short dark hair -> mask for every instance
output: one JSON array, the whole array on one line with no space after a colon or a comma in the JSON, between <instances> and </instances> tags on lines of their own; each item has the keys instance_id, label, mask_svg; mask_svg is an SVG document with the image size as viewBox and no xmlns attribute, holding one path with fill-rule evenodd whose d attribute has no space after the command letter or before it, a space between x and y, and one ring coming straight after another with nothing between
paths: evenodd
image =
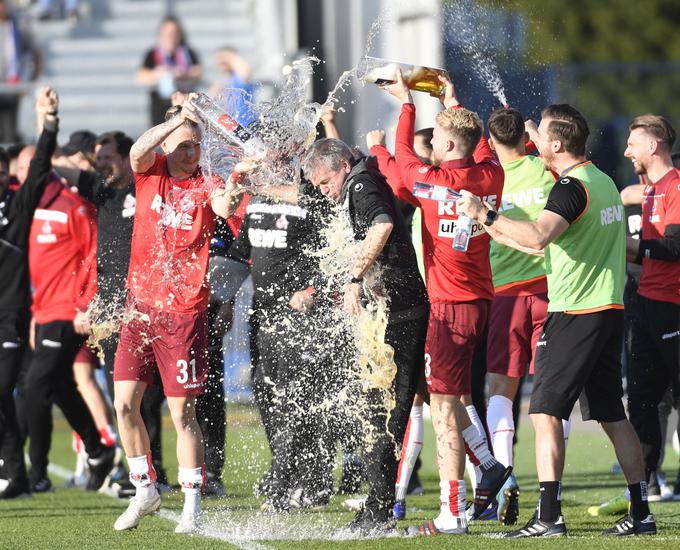
<instances>
[{"instance_id":1,"label":"short dark hair","mask_svg":"<svg viewBox=\"0 0 680 550\"><path fill-rule=\"evenodd\" d=\"M658 140L668 145L669 149L673 146L676 138L676 132L669 122L664 117L650 114L634 117L629 126L629 131L639 128L643 129Z\"/></svg>"},{"instance_id":2,"label":"short dark hair","mask_svg":"<svg viewBox=\"0 0 680 550\"><path fill-rule=\"evenodd\" d=\"M122 157L128 156L134 141L122 131L112 131L101 134L97 139L95 144L99 146L110 143L115 143L117 153Z\"/></svg>"},{"instance_id":3,"label":"short dark hair","mask_svg":"<svg viewBox=\"0 0 680 550\"><path fill-rule=\"evenodd\" d=\"M430 127L431 128L425 128L418 130L414 133L414 137L418 137L422 138L425 145L428 150L432 151L431 141L433 137L433 132L434 128Z\"/></svg>"},{"instance_id":4,"label":"short dark hair","mask_svg":"<svg viewBox=\"0 0 680 550\"><path fill-rule=\"evenodd\" d=\"M510 108L499 108L492 113L488 121L488 129L495 142L508 147L516 147L525 141L525 132L524 117L518 110Z\"/></svg>"},{"instance_id":5,"label":"short dark hair","mask_svg":"<svg viewBox=\"0 0 680 550\"><path fill-rule=\"evenodd\" d=\"M546 107L542 112L542 118L551 119L548 129L548 134L550 138L561 142L567 152L573 155L581 156L585 155L586 145L587 139L589 135L589 128L587 122L581 113L573 107L567 104L556 104Z\"/></svg>"}]
</instances>

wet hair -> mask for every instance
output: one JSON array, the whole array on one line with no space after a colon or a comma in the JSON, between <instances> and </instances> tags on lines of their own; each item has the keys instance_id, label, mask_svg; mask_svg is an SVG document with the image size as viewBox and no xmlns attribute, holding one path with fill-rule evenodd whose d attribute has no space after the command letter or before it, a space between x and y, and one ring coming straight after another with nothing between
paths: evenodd
<instances>
[{"instance_id":1,"label":"wet hair","mask_svg":"<svg viewBox=\"0 0 680 550\"><path fill-rule=\"evenodd\" d=\"M463 108L457 109L447 109L438 113L436 117L436 123L457 138L463 156L470 156L477 145L481 137L483 129L483 124L480 118L476 113Z\"/></svg>"},{"instance_id":2,"label":"wet hair","mask_svg":"<svg viewBox=\"0 0 680 550\"><path fill-rule=\"evenodd\" d=\"M509 108L499 108L492 113L488 121L488 129L495 142L507 147L516 147L524 142L525 134L524 118L520 112L515 109Z\"/></svg>"},{"instance_id":3,"label":"wet hair","mask_svg":"<svg viewBox=\"0 0 680 550\"><path fill-rule=\"evenodd\" d=\"M167 121L181 113L182 107L181 105L174 105L167 109L164 117L165 121ZM198 124L193 121L189 119L185 119L183 124L187 126L193 130L198 129Z\"/></svg>"},{"instance_id":4,"label":"wet hair","mask_svg":"<svg viewBox=\"0 0 680 550\"><path fill-rule=\"evenodd\" d=\"M629 126L630 131L640 128L644 130L659 141L666 144L670 149L673 145L676 138L676 133L672 126L664 117L650 114L634 117Z\"/></svg>"},{"instance_id":5,"label":"wet hair","mask_svg":"<svg viewBox=\"0 0 680 550\"><path fill-rule=\"evenodd\" d=\"M567 152L573 155L580 156L585 155L586 145L589 134L589 128L587 122L581 113L573 107L567 104L555 104L547 107L541 112L541 117L545 119L551 119L548 129L548 135L551 139L560 141Z\"/></svg>"},{"instance_id":6,"label":"wet hair","mask_svg":"<svg viewBox=\"0 0 680 550\"><path fill-rule=\"evenodd\" d=\"M183 27L178 17L172 14L167 14L161 21L159 25L159 30L165 23L174 23L177 27L179 31L180 39L179 41L180 45L185 46L186 44L186 35L184 31Z\"/></svg>"},{"instance_id":7,"label":"wet hair","mask_svg":"<svg viewBox=\"0 0 680 550\"><path fill-rule=\"evenodd\" d=\"M96 145L102 146L111 143L115 143L117 153L122 157L127 157L134 142L131 138L121 131L111 131L100 135L96 141Z\"/></svg>"},{"instance_id":8,"label":"wet hair","mask_svg":"<svg viewBox=\"0 0 680 550\"><path fill-rule=\"evenodd\" d=\"M329 170L336 171L340 169L343 160L351 164L355 157L354 153L350 147L342 141L334 138L323 138L313 143L304 156L302 163L302 168L305 175L309 177L322 165Z\"/></svg>"},{"instance_id":9,"label":"wet hair","mask_svg":"<svg viewBox=\"0 0 680 550\"><path fill-rule=\"evenodd\" d=\"M425 128L419 130L414 133L414 137L418 137L422 139L424 147L428 149L431 153L432 149L431 141L433 137L433 128Z\"/></svg>"}]
</instances>

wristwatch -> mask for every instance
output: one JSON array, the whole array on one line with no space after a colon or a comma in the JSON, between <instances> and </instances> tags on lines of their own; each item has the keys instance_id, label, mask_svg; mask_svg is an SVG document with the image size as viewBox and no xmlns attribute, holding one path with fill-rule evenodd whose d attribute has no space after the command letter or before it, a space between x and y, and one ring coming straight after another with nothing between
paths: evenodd
<instances>
[{"instance_id":1,"label":"wristwatch","mask_svg":"<svg viewBox=\"0 0 680 550\"><path fill-rule=\"evenodd\" d=\"M490 209L489 209L486 214L486 218L484 222L483 222L485 226L491 226L497 218L498 216L498 212L494 210Z\"/></svg>"},{"instance_id":2,"label":"wristwatch","mask_svg":"<svg viewBox=\"0 0 680 550\"><path fill-rule=\"evenodd\" d=\"M363 277L355 277L350 274L347 278L346 280L346 284L359 284L363 282Z\"/></svg>"}]
</instances>

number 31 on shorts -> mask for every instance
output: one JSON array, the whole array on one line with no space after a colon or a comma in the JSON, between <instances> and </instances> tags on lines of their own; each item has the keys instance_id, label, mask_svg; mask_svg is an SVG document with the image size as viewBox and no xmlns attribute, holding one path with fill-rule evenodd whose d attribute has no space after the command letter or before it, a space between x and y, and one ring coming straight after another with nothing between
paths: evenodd
<instances>
[{"instance_id":1,"label":"number 31 on shorts","mask_svg":"<svg viewBox=\"0 0 680 550\"><path fill-rule=\"evenodd\" d=\"M185 360L177 360L177 366L179 369L180 374L176 378L178 383L183 384L187 383L189 380L189 366L191 369L191 382L194 383L197 381L196 376L196 359L191 359L188 364Z\"/></svg>"}]
</instances>

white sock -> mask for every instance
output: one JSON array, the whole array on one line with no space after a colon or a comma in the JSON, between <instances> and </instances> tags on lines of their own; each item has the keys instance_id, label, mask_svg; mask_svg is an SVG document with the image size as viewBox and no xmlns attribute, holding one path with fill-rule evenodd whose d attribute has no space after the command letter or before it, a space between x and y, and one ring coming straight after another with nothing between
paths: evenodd
<instances>
[{"instance_id":1,"label":"white sock","mask_svg":"<svg viewBox=\"0 0 680 550\"><path fill-rule=\"evenodd\" d=\"M466 488L464 480L442 480L440 483L440 514L434 519L434 523L437 528L441 530L447 530L467 526L466 507Z\"/></svg>"},{"instance_id":2,"label":"white sock","mask_svg":"<svg viewBox=\"0 0 680 550\"><path fill-rule=\"evenodd\" d=\"M464 438L466 449L466 453L475 468L477 479L481 479L483 472L498 463L491 453L486 436L485 432L474 407L469 405L466 409L471 420L472 424L462 432Z\"/></svg>"},{"instance_id":3,"label":"white sock","mask_svg":"<svg viewBox=\"0 0 680 550\"><path fill-rule=\"evenodd\" d=\"M562 422L564 438L565 448L566 449L570 433L571 423L570 425L570 420L564 420L563 418Z\"/></svg>"},{"instance_id":4,"label":"white sock","mask_svg":"<svg viewBox=\"0 0 680 550\"><path fill-rule=\"evenodd\" d=\"M513 401L501 395L492 395L489 400L487 412L487 423L489 431L491 435L493 452L496 460L505 466L513 466L513 438L515 431L513 415Z\"/></svg>"},{"instance_id":5,"label":"white sock","mask_svg":"<svg viewBox=\"0 0 680 550\"><path fill-rule=\"evenodd\" d=\"M129 470L129 480L136 488L136 496L146 499L152 498L157 492L155 481L156 481L156 473L152 463L150 451L145 455L134 457L126 457Z\"/></svg>"},{"instance_id":6,"label":"white sock","mask_svg":"<svg viewBox=\"0 0 680 550\"><path fill-rule=\"evenodd\" d=\"M181 486L181 489L185 496L184 502L183 513L196 516L200 515L201 509L201 491L204 481L204 467L194 468L184 468L179 466L178 480Z\"/></svg>"},{"instance_id":7,"label":"white sock","mask_svg":"<svg viewBox=\"0 0 680 550\"><path fill-rule=\"evenodd\" d=\"M409 420L404 438L402 454L397 474L396 493L396 500L403 500L405 499L408 486L415 464L422 447L424 429L423 414L423 406L412 406Z\"/></svg>"}]
</instances>

